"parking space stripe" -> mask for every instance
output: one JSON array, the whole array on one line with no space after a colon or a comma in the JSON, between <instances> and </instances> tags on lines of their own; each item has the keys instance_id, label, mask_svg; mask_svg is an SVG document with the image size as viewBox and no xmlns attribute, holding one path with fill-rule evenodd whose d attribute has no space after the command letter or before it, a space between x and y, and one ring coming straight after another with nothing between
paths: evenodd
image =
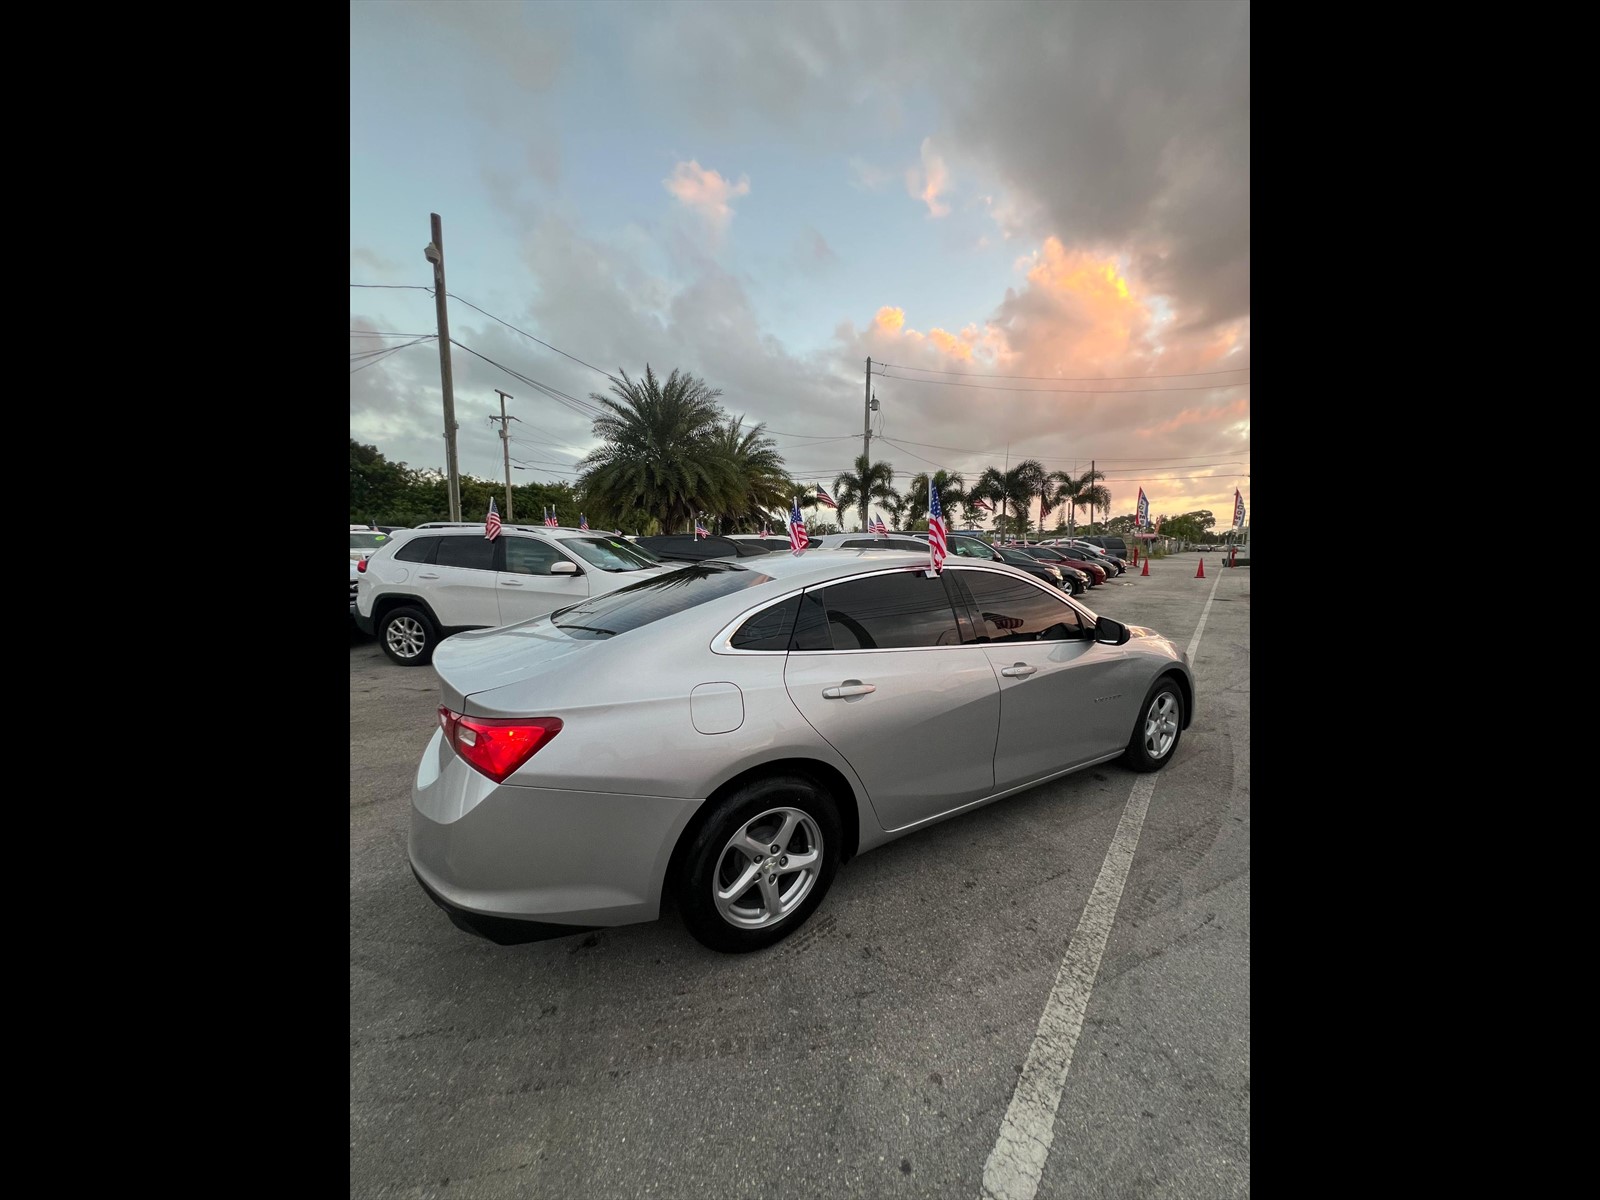
<instances>
[{"instance_id":1,"label":"parking space stripe","mask_svg":"<svg viewBox=\"0 0 1600 1200\"><path fill-rule=\"evenodd\" d=\"M978 1200L1034 1200L1053 1139L1056 1114L1094 984L1119 906L1157 776L1149 773L1137 777L1089 899L1066 952L994 1146L984 1168ZM1187 651L1192 666L1221 575L1211 589Z\"/></svg>"}]
</instances>

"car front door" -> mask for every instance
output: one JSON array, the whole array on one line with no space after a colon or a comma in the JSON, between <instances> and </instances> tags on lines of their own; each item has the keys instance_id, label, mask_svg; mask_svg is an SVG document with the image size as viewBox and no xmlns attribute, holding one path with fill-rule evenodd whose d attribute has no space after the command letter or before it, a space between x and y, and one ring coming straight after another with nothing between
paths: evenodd
<instances>
[{"instance_id":1,"label":"car front door","mask_svg":"<svg viewBox=\"0 0 1600 1200\"><path fill-rule=\"evenodd\" d=\"M499 623L505 625L537 617L587 598L590 593L584 567L573 562L548 542L537 537L504 536L504 563L497 575ZM566 563L577 568L575 574L552 574L552 567L559 563Z\"/></svg>"},{"instance_id":2,"label":"car front door","mask_svg":"<svg viewBox=\"0 0 1600 1200\"><path fill-rule=\"evenodd\" d=\"M1089 621L1057 592L1001 572L972 567L951 572L970 596L971 627L994 671L1001 691L1001 713L994 765L996 790L1019 786L1122 749L1132 732L1132 713L1143 697L1129 694L1138 681L1137 670L1120 647L1095 643Z\"/></svg>"},{"instance_id":3,"label":"car front door","mask_svg":"<svg viewBox=\"0 0 1600 1200\"><path fill-rule=\"evenodd\" d=\"M884 830L904 828L989 795L994 789L993 765L1000 708L1000 689L983 647L965 637L944 579L917 569L900 568L811 589L804 594L784 677L788 693L801 714L850 764L867 791L872 806Z\"/></svg>"}]
</instances>

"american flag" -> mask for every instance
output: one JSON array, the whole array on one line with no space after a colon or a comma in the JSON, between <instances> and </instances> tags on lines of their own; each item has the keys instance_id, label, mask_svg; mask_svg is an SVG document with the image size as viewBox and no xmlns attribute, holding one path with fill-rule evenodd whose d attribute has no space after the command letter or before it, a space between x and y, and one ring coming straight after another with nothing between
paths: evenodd
<instances>
[{"instance_id":1,"label":"american flag","mask_svg":"<svg viewBox=\"0 0 1600 1200\"><path fill-rule=\"evenodd\" d=\"M875 512L874 517L869 526L871 532L880 536L886 536L888 531L885 523L879 514Z\"/></svg>"},{"instance_id":2,"label":"american flag","mask_svg":"<svg viewBox=\"0 0 1600 1200\"><path fill-rule=\"evenodd\" d=\"M553 507L547 507L544 524L550 527L558 527L559 523L555 508Z\"/></svg>"},{"instance_id":3,"label":"american flag","mask_svg":"<svg viewBox=\"0 0 1600 1200\"><path fill-rule=\"evenodd\" d=\"M932 568L936 572L941 572L943 563L947 555L947 531L936 487L930 481L929 516L928 528Z\"/></svg>"},{"instance_id":4,"label":"american flag","mask_svg":"<svg viewBox=\"0 0 1600 1200\"><path fill-rule=\"evenodd\" d=\"M585 514L580 514L580 523L579 528L583 531L588 531L590 527Z\"/></svg>"},{"instance_id":5,"label":"american flag","mask_svg":"<svg viewBox=\"0 0 1600 1200\"><path fill-rule=\"evenodd\" d=\"M761 527L759 536L763 538L768 538L772 536L767 523L764 521Z\"/></svg>"},{"instance_id":6,"label":"american flag","mask_svg":"<svg viewBox=\"0 0 1600 1200\"><path fill-rule=\"evenodd\" d=\"M710 536L708 531L699 518L696 518L695 527L694 531L697 536L702 538Z\"/></svg>"},{"instance_id":7,"label":"american flag","mask_svg":"<svg viewBox=\"0 0 1600 1200\"><path fill-rule=\"evenodd\" d=\"M819 484L816 489L818 502L829 508L837 510L837 504L828 492Z\"/></svg>"},{"instance_id":8,"label":"american flag","mask_svg":"<svg viewBox=\"0 0 1600 1200\"><path fill-rule=\"evenodd\" d=\"M791 550L797 556L803 553L809 543L798 505L798 498L794 498L789 519L789 534Z\"/></svg>"},{"instance_id":9,"label":"american flag","mask_svg":"<svg viewBox=\"0 0 1600 1200\"><path fill-rule=\"evenodd\" d=\"M1025 619L987 612L980 613L984 620L1002 629L1014 629L1024 627Z\"/></svg>"},{"instance_id":10,"label":"american flag","mask_svg":"<svg viewBox=\"0 0 1600 1200\"><path fill-rule=\"evenodd\" d=\"M992 513L996 511L993 505L984 499L974 497L973 503L984 510Z\"/></svg>"},{"instance_id":11,"label":"american flag","mask_svg":"<svg viewBox=\"0 0 1600 1200\"><path fill-rule=\"evenodd\" d=\"M501 519L498 513L495 500L491 498L485 524L486 531L484 536L489 540L494 540L500 535L502 526Z\"/></svg>"}]
</instances>

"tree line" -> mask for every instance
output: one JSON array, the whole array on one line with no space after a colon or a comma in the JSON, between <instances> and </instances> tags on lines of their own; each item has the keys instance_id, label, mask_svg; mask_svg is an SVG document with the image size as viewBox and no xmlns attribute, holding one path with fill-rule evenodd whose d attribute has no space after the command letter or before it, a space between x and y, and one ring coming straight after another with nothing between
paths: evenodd
<instances>
[{"instance_id":1,"label":"tree line","mask_svg":"<svg viewBox=\"0 0 1600 1200\"><path fill-rule=\"evenodd\" d=\"M974 528L992 515L1001 536L1041 535L1049 518L1056 518L1053 532L1132 532L1133 516L1109 517L1111 497L1102 471L1050 472L1031 458L1005 470L987 468L969 485L962 473L940 470L913 475L903 492L896 488L893 463L861 457L831 481L839 516L831 519L818 496L818 485L793 479L765 426L727 412L718 401L722 393L694 376L674 369L664 380L647 364L640 379L622 372L608 393L590 393L602 410L592 426L599 445L580 462L575 483L525 483L512 486L512 511L517 523L539 523L547 506L554 506L562 525L576 525L582 513L593 528L635 533L686 532L702 517L714 532L756 532L763 524L781 531L796 497L812 533L836 531L845 513L858 511L863 525L873 510L894 529L927 528L930 484L937 488L948 526ZM449 519L447 480L441 472L388 461L376 447L351 440L351 523L409 526ZM504 506L505 482L461 477L462 519L475 520L486 514L491 497ZM1209 511L1163 518L1162 533L1193 539L1215 525Z\"/></svg>"}]
</instances>

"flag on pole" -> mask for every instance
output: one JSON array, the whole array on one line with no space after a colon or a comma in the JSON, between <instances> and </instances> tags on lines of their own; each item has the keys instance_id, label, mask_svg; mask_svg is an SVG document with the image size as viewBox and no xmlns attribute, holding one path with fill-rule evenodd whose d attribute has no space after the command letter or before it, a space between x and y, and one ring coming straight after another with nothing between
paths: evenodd
<instances>
[{"instance_id":1,"label":"flag on pole","mask_svg":"<svg viewBox=\"0 0 1600 1200\"><path fill-rule=\"evenodd\" d=\"M710 537L709 532L703 524L701 520L697 517L695 523L695 535L702 538Z\"/></svg>"},{"instance_id":2,"label":"flag on pole","mask_svg":"<svg viewBox=\"0 0 1600 1200\"><path fill-rule=\"evenodd\" d=\"M1245 516L1245 507L1240 493L1236 488L1235 497L1234 520L1233 522L1234 528L1239 529L1243 527Z\"/></svg>"},{"instance_id":3,"label":"flag on pole","mask_svg":"<svg viewBox=\"0 0 1600 1200\"><path fill-rule=\"evenodd\" d=\"M984 499L974 497L974 504L986 511L992 513L996 511L993 505Z\"/></svg>"},{"instance_id":4,"label":"flag on pole","mask_svg":"<svg viewBox=\"0 0 1600 1200\"><path fill-rule=\"evenodd\" d=\"M1136 528L1148 528L1149 524L1148 501L1141 487L1139 490L1134 523Z\"/></svg>"},{"instance_id":5,"label":"flag on pole","mask_svg":"<svg viewBox=\"0 0 1600 1200\"><path fill-rule=\"evenodd\" d=\"M546 509L546 514L544 524L550 527L559 527L559 522L555 507L551 506Z\"/></svg>"},{"instance_id":6,"label":"flag on pole","mask_svg":"<svg viewBox=\"0 0 1600 1200\"><path fill-rule=\"evenodd\" d=\"M887 532L887 527L880 515L874 512L872 520L869 527L874 534L880 536L886 536Z\"/></svg>"},{"instance_id":7,"label":"flag on pole","mask_svg":"<svg viewBox=\"0 0 1600 1200\"><path fill-rule=\"evenodd\" d=\"M789 539L792 553L797 556L803 553L810 542L806 533L796 497L793 502L789 519Z\"/></svg>"},{"instance_id":8,"label":"flag on pole","mask_svg":"<svg viewBox=\"0 0 1600 1200\"><path fill-rule=\"evenodd\" d=\"M947 555L947 531L936 487L930 482L929 513L928 528L932 570L942 573L942 565Z\"/></svg>"},{"instance_id":9,"label":"flag on pole","mask_svg":"<svg viewBox=\"0 0 1600 1200\"><path fill-rule=\"evenodd\" d=\"M498 513L495 500L491 497L485 524L486 531L484 536L489 540L495 540L500 535L502 526L501 519Z\"/></svg>"},{"instance_id":10,"label":"flag on pole","mask_svg":"<svg viewBox=\"0 0 1600 1200\"><path fill-rule=\"evenodd\" d=\"M827 491L819 484L816 489L818 502L831 509L837 510L837 505L835 501Z\"/></svg>"},{"instance_id":11,"label":"flag on pole","mask_svg":"<svg viewBox=\"0 0 1600 1200\"><path fill-rule=\"evenodd\" d=\"M584 531L588 531L590 527L585 514L580 514L580 530Z\"/></svg>"}]
</instances>

